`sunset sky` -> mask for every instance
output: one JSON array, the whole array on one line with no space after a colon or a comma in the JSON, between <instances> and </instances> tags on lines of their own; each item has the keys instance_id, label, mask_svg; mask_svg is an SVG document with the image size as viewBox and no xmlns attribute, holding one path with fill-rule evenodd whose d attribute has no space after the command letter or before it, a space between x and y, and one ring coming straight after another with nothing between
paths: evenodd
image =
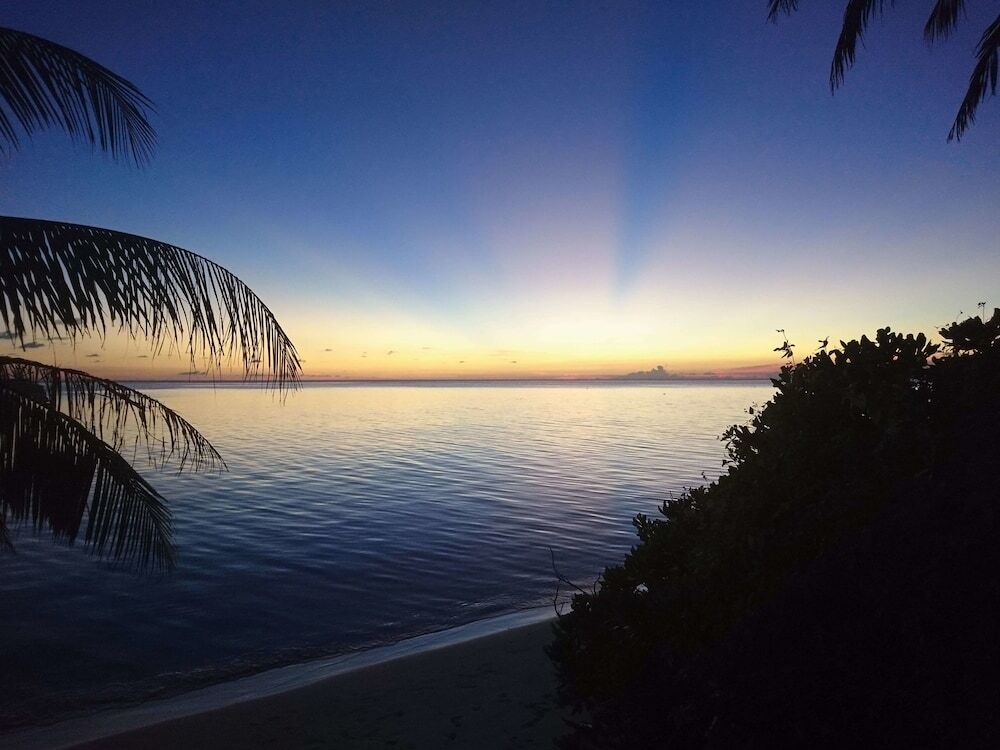
<instances>
[{"instance_id":1,"label":"sunset sky","mask_svg":"<svg viewBox=\"0 0 1000 750\"><path fill-rule=\"evenodd\" d=\"M973 3L958 35L931 48L920 38L929 3L902 4L873 28L845 87L831 97L826 78L840 23L838 3L812 2L777 25L767 24L765 0L630 3L179 2L172 4L35 0L5 5L1 23L75 48L135 82L155 103L159 144L153 162L141 171L69 143L60 131L39 138L0 164L0 213L103 226L157 238L204 254L234 271L265 300L294 339L309 378L595 377L653 368L692 374L776 365L779 327L806 353L819 338L857 336L885 325L928 331L985 301L1000 307L1000 100L987 100L971 133L959 145L945 142L992 4ZM151 356L141 343L89 341L30 350L29 355L119 378L176 378L191 368L184 356Z\"/></svg>"}]
</instances>

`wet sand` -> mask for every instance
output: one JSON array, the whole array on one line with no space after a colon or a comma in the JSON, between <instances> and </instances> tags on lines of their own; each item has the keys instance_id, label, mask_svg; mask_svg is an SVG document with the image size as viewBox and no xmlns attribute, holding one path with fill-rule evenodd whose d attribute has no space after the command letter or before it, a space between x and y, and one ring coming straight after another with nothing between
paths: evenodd
<instances>
[{"instance_id":1,"label":"wet sand","mask_svg":"<svg viewBox=\"0 0 1000 750\"><path fill-rule=\"evenodd\" d=\"M555 698L555 674L543 648L551 639L552 622L543 622L362 668L283 693L145 727L74 747L81 748L290 748L474 748L481 750L508 748L550 748L565 726Z\"/></svg>"}]
</instances>

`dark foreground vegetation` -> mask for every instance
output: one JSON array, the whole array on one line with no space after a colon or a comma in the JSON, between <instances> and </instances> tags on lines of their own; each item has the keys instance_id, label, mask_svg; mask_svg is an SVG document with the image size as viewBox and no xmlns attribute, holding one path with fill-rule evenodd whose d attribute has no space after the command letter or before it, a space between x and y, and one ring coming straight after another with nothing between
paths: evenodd
<instances>
[{"instance_id":1,"label":"dark foreground vegetation","mask_svg":"<svg viewBox=\"0 0 1000 750\"><path fill-rule=\"evenodd\" d=\"M660 518L636 517L639 542L620 566L607 568L594 591L575 595L571 612L560 618L550 654L559 668L563 700L584 711L563 746L573 748L857 746L890 747L1000 747L1000 531L998 479L1000 436L1000 312L990 319L972 318L943 328L941 349L922 336L903 336L886 329L781 370L776 395L749 423L728 430L729 471L716 482L663 503Z\"/></svg>"}]
</instances>

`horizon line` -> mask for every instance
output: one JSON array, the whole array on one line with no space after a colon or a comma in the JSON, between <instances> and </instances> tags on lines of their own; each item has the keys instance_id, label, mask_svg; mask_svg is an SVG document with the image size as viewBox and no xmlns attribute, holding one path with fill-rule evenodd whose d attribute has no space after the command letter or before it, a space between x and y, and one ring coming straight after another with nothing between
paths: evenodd
<instances>
[{"instance_id":1,"label":"horizon line","mask_svg":"<svg viewBox=\"0 0 1000 750\"><path fill-rule=\"evenodd\" d=\"M456 378L443 377L439 378L305 378L295 381L281 381L261 379L245 379L233 378L211 379L143 378L123 378L123 382L142 383L199 384L211 385L220 384L259 385L264 386L283 383L431 383L454 382L458 383L481 382L485 383L496 382L522 383L527 382L601 382L618 383L662 383L701 381L763 381L772 379L772 375L692 375L658 379L646 379L622 377L533 377L511 378L478 378L474 377Z\"/></svg>"}]
</instances>

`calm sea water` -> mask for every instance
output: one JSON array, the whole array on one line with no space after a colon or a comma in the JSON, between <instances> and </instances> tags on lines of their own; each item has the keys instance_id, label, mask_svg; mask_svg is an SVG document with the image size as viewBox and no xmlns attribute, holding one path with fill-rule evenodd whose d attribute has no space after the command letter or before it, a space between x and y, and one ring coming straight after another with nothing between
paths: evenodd
<instances>
[{"instance_id":1,"label":"calm sea water","mask_svg":"<svg viewBox=\"0 0 1000 750\"><path fill-rule=\"evenodd\" d=\"M719 474L724 447L717 438L728 424L746 420L745 407L771 398L769 383L669 383L665 384L554 384L308 385L282 402L256 389L237 387L143 387L190 419L223 452L231 471L222 475L147 474L173 507L179 563L171 575L152 577L112 569L81 551L22 534L16 541L17 555L3 557L0 581L0 731L62 718L73 713L176 692L275 666L382 643L551 601L556 585L550 562L551 548L562 573L580 582L591 582L604 566L618 561L634 541L631 519L636 512L654 513L662 498Z\"/></svg>"}]
</instances>

